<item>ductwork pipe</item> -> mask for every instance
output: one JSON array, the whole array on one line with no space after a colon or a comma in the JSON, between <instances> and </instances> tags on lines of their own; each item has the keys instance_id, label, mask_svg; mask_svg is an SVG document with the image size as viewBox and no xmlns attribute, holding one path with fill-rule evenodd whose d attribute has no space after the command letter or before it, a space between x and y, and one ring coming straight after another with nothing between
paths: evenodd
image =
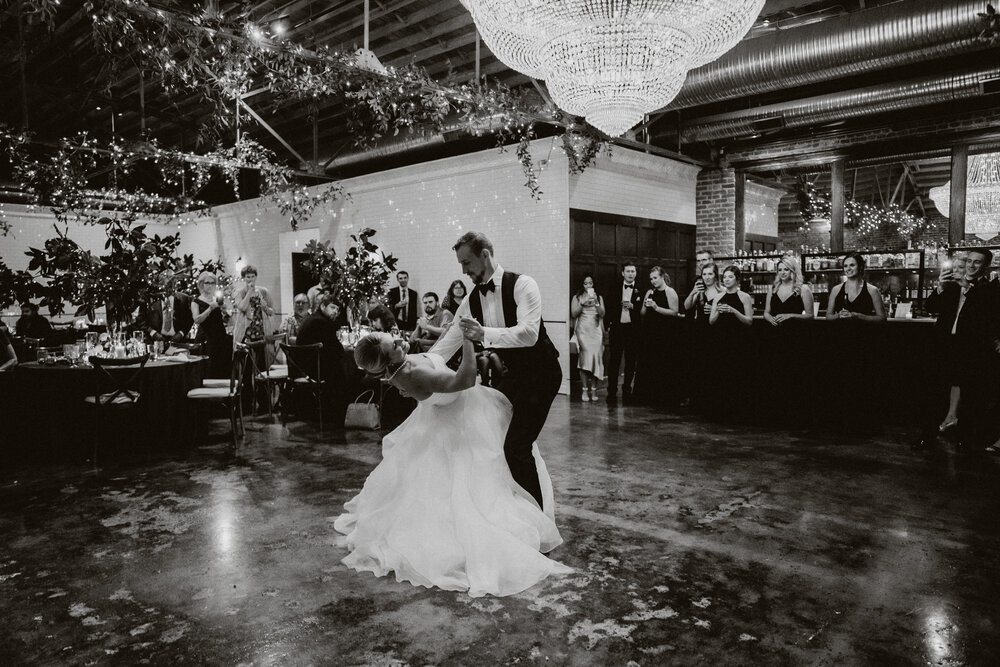
<instances>
[{"instance_id":1,"label":"ductwork pipe","mask_svg":"<svg viewBox=\"0 0 1000 667\"><path fill-rule=\"evenodd\" d=\"M952 101L967 99L983 95L983 83L991 80L1000 82L1000 63L957 74L940 75L884 84L788 102L756 107L750 110L703 117L681 126L681 140L685 143L753 135L765 127L798 127Z\"/></svg>"},{"instance_id":2,"label":"ductwork pipe","mask_svg":"<svg viewBox=\"0 0 1000 667\"><path fill-rule=\"evenodd\" d=\"M984 0L907 0L860 11L824 21L786 30L744 41L716 61L690 72L680 93L666 109L676 109L819 82L989 48L989 43L977 39L984 26L978 15L986 10Z\"/></svg>"}]
</instances>

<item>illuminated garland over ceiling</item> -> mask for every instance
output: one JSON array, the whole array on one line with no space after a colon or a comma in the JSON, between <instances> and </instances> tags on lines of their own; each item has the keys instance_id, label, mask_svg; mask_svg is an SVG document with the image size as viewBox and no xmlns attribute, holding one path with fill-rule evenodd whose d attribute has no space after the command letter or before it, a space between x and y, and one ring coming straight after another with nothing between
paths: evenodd
<instances>
[{"instance_id":1,"label":"illuminated garland over ceiling","mask_svg":"<svg viewBox=\"0 0 1000 667\"><path fill-rule=\"evenodd\" d=\"M929 227L928 219L911 215L894 203L883 208L849 198L845 203L845 228L856 230L860 237L869 237L878 232L895 232L906 238L913 238ZM822 193L808 180L802 179L799 184L801 213L804 221L803 230L807 230L809 223L819 220L829 222L831 215L831 204L829 196Z\"/></svg>"}]
</instances>

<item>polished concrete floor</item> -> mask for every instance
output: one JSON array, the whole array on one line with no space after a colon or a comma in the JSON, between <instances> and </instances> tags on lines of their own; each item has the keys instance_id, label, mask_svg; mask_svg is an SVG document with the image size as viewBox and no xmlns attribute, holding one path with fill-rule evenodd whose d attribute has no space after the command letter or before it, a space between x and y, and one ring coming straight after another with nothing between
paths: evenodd
<instances>
[{"instance_id":1,"label":"polished concrete floor","mask_svg":"<svg viewBox=\"0 0 1000 667\"><path fill-rule=\"evenodd\" d=\"M920 456L909 451L906 433L848 437L719 425L643 408L573 403L559 396L540 442L556 487L557 516L565 541L552 555L576 570L511 598L474 598L351 572L338 562L347 553L331 522L380 458L374 434L318 434L310 425L249 422L245 444L234 457L220 429L201 448L147 460L141 455L107 467L35 465L2 472L0 487L0 664L525 665L1000 665L1000 463L940 449Z\"/></svg>"}]
</instances>

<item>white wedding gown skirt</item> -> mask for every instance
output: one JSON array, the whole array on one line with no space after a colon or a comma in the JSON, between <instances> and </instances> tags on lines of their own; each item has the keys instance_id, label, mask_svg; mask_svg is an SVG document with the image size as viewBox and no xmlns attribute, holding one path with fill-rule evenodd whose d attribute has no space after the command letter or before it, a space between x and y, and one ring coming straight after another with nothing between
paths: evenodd
<instances>
[{"instance_id":1,"label":"white wedding gown skirt","mask_svg":"<svg viewBox=\"0 0 1000 667\"><path fill-rule=\"evenodd\" d=\"M503 443L511 412L510 402L498 391L477 385L469 390L452 394L437 394L421 402L406 421L383 439L383 459L367 479L360 493L344 505L346 512L336 519L334 529L346 535L350 553L341 562L354 569L384 576L393 571L397 580L422 586L467 592L473 598L487 594L501 596L519 593L552 574L569 573L571 569L542 555L563 542L554 521L552 484L536 445L533 449L546 512L512 478L503 453Z\"/></svg>"}]
</instances>

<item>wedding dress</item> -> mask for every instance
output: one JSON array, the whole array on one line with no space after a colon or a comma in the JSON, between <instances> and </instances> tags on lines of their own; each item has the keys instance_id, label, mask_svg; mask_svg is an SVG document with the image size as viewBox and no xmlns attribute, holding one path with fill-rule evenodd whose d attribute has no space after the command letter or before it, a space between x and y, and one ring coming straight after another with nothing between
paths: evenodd
<instances>
[{"instance_id":1,"label":"wedding dress","mask_svg":"<svg viewBox=\"0 0 1000 667\"><path fill-rule=\"evenodd\" d=\"M536 445L533 449L542 490L545 511L512 479L503 454L503 443L512 412L508 398L494 389L478 385L467 390L448 394L434 394L420 403L408 419L382 440L383 460L368 477L360 493L345 504L346 512L336 519L334 529L345 534L350 553L341 562L357 571L383 576L394 571L396 579L416 585L467 592L471 597L515 595L552 574L567 574L571 569L542 555L563 542L554 521L552 484ZM440 368L446 367L438 355L427 355Z\"/></svg>"}]
</instances>

